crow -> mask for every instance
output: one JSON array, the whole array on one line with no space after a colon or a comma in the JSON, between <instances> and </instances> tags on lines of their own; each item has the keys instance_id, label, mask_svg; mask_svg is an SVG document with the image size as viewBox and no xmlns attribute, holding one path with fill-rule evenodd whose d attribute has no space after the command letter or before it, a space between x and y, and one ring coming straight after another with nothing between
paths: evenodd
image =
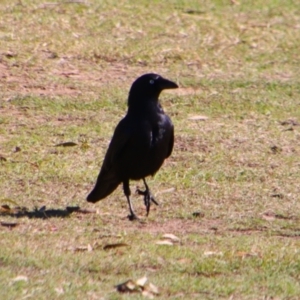
<instances>
[{"instance_id":1,"label":"crow","mask_svg":"<svg viewBox=\"0 0 300 300\"><path fill-rule=\"evenodd\" d=\"M174 128L170 119L164 112L159 102L159 96L163 89L173 89L178 88L177 84L157 74L149 73L143 75L135 80L130 89L128 99L128 108L126 116L120 121L115 130L107 151L94 188L87 197L87 201L95 203L109 195L117 188L120 183L123 183L123 190L128 202L130 213L129 220L138 219L134 212L130 197L131 193L129 185L129 180L143 180L145 187L144 191L138 189L137 193L144 196L144 203L146 207L146 214L148 217L151 202L158 204L153 197L146 182L145 177L155 174L161 167L165 159L170 156L173 148L174 140Z\"/></svg>"}]
</instances>

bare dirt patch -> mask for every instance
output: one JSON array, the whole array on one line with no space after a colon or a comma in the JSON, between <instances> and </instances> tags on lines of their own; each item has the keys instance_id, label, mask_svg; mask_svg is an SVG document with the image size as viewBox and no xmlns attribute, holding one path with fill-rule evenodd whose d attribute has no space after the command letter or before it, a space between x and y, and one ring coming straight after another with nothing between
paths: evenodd
<instances>
[{"instance_id":1,"label":"bare dirt patch","mask_svg":"<svg viewBox=\"0 0 300 300\"><path fill-rule=\"evenodd\" d=\"M209 220L205 219L197 220L171 219L163 222L163 223L155 221L143 224L138 225L139 231L146 232L152 234L162 234L171 233L180 235L189 234L199 234L210 233L214 231L221 226L221 222L218 220Z\"/></svg>"},{"instance_id":2,"label":"bare dirt patch","mask_svg":"<svg viewBox=\"0 0 300 300\"><path fill-rule=\"evenodd\" d=\"M76 68L73 64L71 59L64 58L54 62L46 68L41 66L33 67L25 65L8 63L4 61L0 62L0 86L8 98L11 95L28 95L49 96L74 96L82 94L84 92L92 91L97 92L101 86L107 85L112 83L117 84L126 85L144 72L144 68L141 66L116 62L103 64L100 68L95 64L95 68L92 67L93 63L89 61L86 66L83 62L79 63L76 60Z\"/></svg>"}]
</instances>

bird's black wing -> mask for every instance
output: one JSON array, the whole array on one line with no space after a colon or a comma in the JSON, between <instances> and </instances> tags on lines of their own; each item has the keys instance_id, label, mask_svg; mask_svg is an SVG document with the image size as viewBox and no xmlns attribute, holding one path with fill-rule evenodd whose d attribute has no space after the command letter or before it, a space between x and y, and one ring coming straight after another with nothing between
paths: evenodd
<instances>
[{"instance_id":1,"label":"bird's black wing","mask_svg":"<svg viewBox=\"0 0 300 300\"><path fill-rule=\"evenodd\" d=\"M174 141L174 127L172 123L171 124L171 137L170 137L168 150L166 158L168 158L171 154L173 149Z\"/></svg>"},{"instance_id":2,"label":"bird's black wing","mask_svg":"<svg viewBox=\"0 0 300 300\"><path fill-rule=\"evenodd\" d=\"M126 120L124 117L117 126L114 133L108 149L103 163L103 168L107 170L111 169L116 162L117 158L126 146L126 145L130 139L131 135L131 131L130 127L126 124Z\"/></svg>"},{"instance_id":3,"label":"bird's black wing","mask_svg":"<svg viewBox=\"0 0 300 300\"><path fill-rule=\"evenodd\" d=\"M121 180L116 172L115 166L118 156L123 150L130 139L130 128L126 124L126 119L124 118L117 126L114 133L106 154L99 174L97 180L96 184L94 188L88 196L86 201L92 202L96 202L104 198L113 192L121 182Z\"/></svg>"}]
</instances>

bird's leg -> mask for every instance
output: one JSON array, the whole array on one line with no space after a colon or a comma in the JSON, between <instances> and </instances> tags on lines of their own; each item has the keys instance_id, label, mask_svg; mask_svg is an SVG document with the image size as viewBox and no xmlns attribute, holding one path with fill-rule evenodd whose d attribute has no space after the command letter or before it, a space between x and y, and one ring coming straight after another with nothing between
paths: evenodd
<instances>
[{"instance_id":1,"label":"bird's leg","mask_svg":"<svg viewBox=\"0 0 300 300\"><path fill-rule=\"evenodd\" d=\"M144 196L144 201L146 208L147 216L149 215L151 202L152 202L157 205L159 205L158 204L152 195L148 186L144 177L143 180L145 186L145 190L143 191L137 189L137 193Z\"/></svg>"},{"instance_id":2,"label":"bird's leg","mask_svg":"<svg viewBox=\"0 0 300 300\"><path fill-rule=\"evenodd\" d=\"M132 206L130 198L131 192L129 186L129 180L125 181L123 181L123 187L124 193L127 199L129 207L130 213L130 215L128 215L128 219L132 221L134 220L138 220L138 218L135 214Z\"/></svg>"}]
</instances>

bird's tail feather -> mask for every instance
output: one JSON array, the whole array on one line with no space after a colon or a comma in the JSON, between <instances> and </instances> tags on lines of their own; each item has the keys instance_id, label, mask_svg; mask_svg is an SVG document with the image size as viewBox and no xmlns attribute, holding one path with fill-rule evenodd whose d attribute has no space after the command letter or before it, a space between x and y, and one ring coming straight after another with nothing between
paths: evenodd
<instances>
[{"instance_id":1,"label":"bird's tail feather","mask_svg":"<svg viewBox=\"0 0 300 300\"><path fill-rule=\"evenodd\" d=\"M118 186L121 182L117 177L115 174L100 172L96 183L94 188L87 197L87 201L90 202L94 203L104 198L113 192Z\"/></svg>"}]
</instances>

